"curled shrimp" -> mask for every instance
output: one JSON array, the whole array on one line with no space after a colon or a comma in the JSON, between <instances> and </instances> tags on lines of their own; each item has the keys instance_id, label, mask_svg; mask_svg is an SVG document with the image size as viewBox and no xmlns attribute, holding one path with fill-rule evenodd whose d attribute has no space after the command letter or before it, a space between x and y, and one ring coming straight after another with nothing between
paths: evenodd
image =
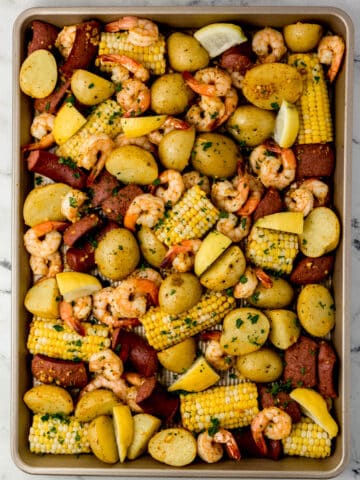
<instances>
[{"instance_id":1,"label":"curled shrimp","mask_svg":"<svg viewBox=\"0 0 360 480\"><path fill-rule=\"evenodd\" d=\"M154 227L164 214L165 208L163 200L160 198L150 194L143 194L135 197L128 208L124 217L124 226L132 231L136 231L136 225L144 225L150 228Z\"/></svg>"},{"instance_id":2,"label":"curled shrimp","mask_svg":"<svg viewBox=\"0 0 360 480\"><path fill-rule=\"evenodd\" d=\"M276 155L275 152L274 152L269 149L269 145L267 143L259 145L253 149L252 150L249 157L249 162L251 169L255 174L259 175L262 162L266 159L270 159L274 157Z\"/></svg>"},{"instance_id":3,"label":"curled shrimp","mask_svg":"<svg viewBox=\"0 0 360 480\"><path fill-rule=\"evenodd\" d=\"M54 127L55 116L47 112L43 112L35 116L32 122L30 129L31 134L37 141L33 143L28 144L22 147L22 151L30 151L40 149L47 149L51 147L55 142L54 137L52 132Z\"/></svg>"},{"instance_id":4,"label":"curled shrimp","mask_svg":"<svg viewBox=\"0 0 360 480\"><path fill-rule=\"evenodd\" d=\"M284 41L283 35L278 31L269 27L267 27L256 32L252 40L252 48L254 52L258 57L261 63L269 63L278 62L285 54L287 50Z\"/></svg>"},{"instance_id":5,"label":"curled shrimp","mask_svg":"<svg viewBox=\"0 0 360 480\"><path fill-rule=\"evenodd\" d=\"M103 54L98 57L101 63L105 62L109 62L114 63L123 67L127 70L128 74L127 78L122 78L123 81L129 78L129 73L133 74L134 78L135 78L143 82L145 82L149 79L150 75L149 71L140 63L130 57L125 55L115 54Z\"/></svg>"},{"instance_id":6,"label":"curled shrimp","mask_svg":"<svg viewBox=\"0 0 360 480\"><path fill-rule=\"evenodd\" d=\"M140 147L154 154L156 153L156 149L153 144L148 140L147 136L143 136L128 138L124 133L120 133L115 137L114 142L117 148L118 147L119 147L127 145L135 145Z\"/></svg>"},{"instance_id":7,"label":"curled shrimp","mask_svg":"<svg viewBox=\"0 0 360 480\"><path fill-rule=\"evenodd\" d=\"M276 145L274 146L268 146L268 149L280 156L267 157L261 162L259 177L262 183L267 187L273 187L281 190L285 188L294 180L296 171L296 156L290 148L282 148Z\"/></svg>"},{"instance_id":8,"label":"curled shrimp","mask_svg":"<svg viewBox=\"0 0 360 480\"><path fill-rule=\"evenodd\" d=\"M147 267L148 268L140 268L135 270L129 277L130 278L136 278L148 280L152 281L156 286L158 288L159 288L163 280L163 279L159 272L151 268Z\"/></svg>"},{"instance_id":9,"label":"curled shrimp","mask_svg":"<svg viewBox=\"0 0 360 480\"><path fill-rule=\"evenodd\" d=\"M185 190L188 190L197 184L206 194L210 195L210 182L208 177L195 170L193 170L182 175L183 180L184 184Z\"/></svg>"},{"instance_id":10,"label":"curled shrimp","mask_svg":"<svg viewBox=\"0 0 360 480\"><path fill-rule=\"evenodd\" d=\"M260 202L262 195L264 191L264 187L260 181L251 175L247 174L245 180L249 186L249 194L247 199L243 206L239 209L236 213L241 216L248 216L252 214L255 210Z\"/></svg>"},{"instance_id":11,"label":"curled shrimp","mask_svg":"<svg viewBox=\"0 0 360 480\"><path fill-rule=\"evenodd\" d=\"M283 410L277 407L273 406L271 407L265 408L256 414L251 423L251 429L252 435L256 444L262 453L265 455L267 454L267 446L265 440L264 435L270 439L275 440L280 440L285 438L290 434L292 426L292 421L290 416Z\"/></svg>"},{"instance_id":12,"label":"curled shrimp","mask_svg":"<svg viewBox=\"0 0 360 480\"><path fill-rule=\"evenodd\" d=\"M329 188L327 184L315 178L305 180L299 184L297 183L292 184L286 193L284 199L286 206L289 211L302 212L305 218L310 213L314 206L321 206L325 204L328 198Z\"/></svg>"},{"instance_id":13,"label":"curled shrimp","mask_svg":"<svg viewBox=\"0 0 360 480\"><path fill-rule=\"evenodd\" d=\"M122 30L128 30L128 41L134 45L144 47L154 44L159 38L159 33L157 25L153 22L147 19L140 18L133 16L125 16L113 22L111 22L105 25L105 31L110 32L116 32Z\"/></svg>"},{"instance_id":14,"label":"curled shrimp","mask_svg":"<svg viewBox=\"0 0 360 480\"><path fill-rule=\"evenodd\" d=\"M143 113L149 108L150 104L150 91L148 87L141 81L136 79L128 79L121 84L121 89L116 95L116 99L119 105L123 108L124 112L124 117L137 116Z\"/></svg>"},{"instance_id":15,"label":"curled shrimp","mask_svg":"<svg viewBox=\"0 0 360 480\"><path fill-rule=\"evenodd\" d=\"M148 134L148 138L150 142L156 145L159 145L163 137L167 134L174 130L187 130L191 126L185 121L169 115L159 129L154 130Z\"/></svg>"},{"instance_id":16,"label":"curled shrimp","mask_svg":"<svg viewBox=\"0 0 360 480\"><path fill-rule=\"evenodd\" d=\"M183 72L183 77L188 86L194 91L200 95L221 97L226 95L231 88L231 77L226 71L221 69L218 67L207 67L196 72L194 76L188 72Z\"/></svg>"},{"instance_id":17,"label":"curled shrimp","mask_svg":"<svg viewBox=\"0 0 360 480\"><path fill-rule=\"evenodd\" d=\"M93 294L93 313L96 319L102 323L107 325L113 328L118 328L131 327L139 325L139 321L135 318L122 318L121 314L117 311L114 305L114 287L106 287Z\"/></svg>"},{"instance_id":18,"label":"curled shrimp","mask_svg":"<svg viewBox=\"0 0 360 480\"><path fill-rule=\"evenodd\" d=\"M62 235L57 231L65 228L68 224L66 222L48 221L39 224L27 230L24 236L24 244L27 251L32 255L47 258L59 249L62 239Z\"/></svg>"},{"instance_id":19,"label":"curled shrimp","mask_svg":"<svg viewBox=\"0 0 360 480\"><path fill-rule=\"evenodd\" d=\"M197 453L201 459L208 463L214 463L219 461L223 455L223 449L222 445L224 445L229 456L231 458L235 460L240 460L241 456L238 446L231 432L221 427L214 435L210 435L208 431L200 433L197 438Z\"/></svg>"},{"instance_id":20,"label":"curled shrimp","mask_svg":"<svg viewBox=\"0 0 360 480\"><path fill-rule=\"evenodd\" d=\"M61 301L59 305L59 309L60 317L69 328L73 330L81 336L85 336L86 333L84 327L81 323L81 320L84 320L90 315L92 307L92 300L91 296L82 296L71 302Z\"/></svg>"},{"instance_id":21,"label":"curled shrimp","mask_svg":"<svg viewBox=\"0 0 360 480\"><path fill-rule=\"evenodd\" d=\"M55 277L57 273L61 272L63 270L63 266L61 254L57 251L47 257L43 257L39 256L31 255L29 261L30 267L32 271L35 275L39 275L42 277L50 278Z\"/></svg>"},{"instance_id":22,"label":"curled shrimp","mask_svg":"<svg viewBox=\"0 0 360 480\"><path fill-rule=\"evenodd\" d=\"M159 185L155 190L155 195L163 200L164 203L167 204L174 205L181 197L185 189L184 183L181 175L177 170L169 169L162 172L159 177Z\"/></svg>"},{"instance_id":23,"label":"curled shrimp","mask_svg":"<svg viewBox=\"0 0 360 480\"><path fill-rule=\"evenodd\" d=\"M77 221L81 218L81 208L85 203L89 199L85 192L77 189L72 189L65 194L61 202L61 212L67 219L73 223Z\"/></svg>"},{"instance_id":24,"label":"curled shrimp","mask_svg":"<svg viewBox=\"0 0 360 480\"><path fill-rule=\"evenodd\" d=\"M204 132L212 131L214 129L218 126L218 119L223 117L225 114L225 106L220 98L216 97L201 96L199 101L190 107L186 114L186 120L192 125L194 125L197 131Z\"/></svg>"},{"instance_id":25,"label":"curled shrimp","mask_svg":"<svg viewBox=\"0 0 360 480\"><path fill-rule=\"evenodd\" d=\"M254 294L259 282L266 288L272 288L272 280L263 270L258 267L247 266L244 273L240 278L238 283L234 287L233 292L233 296L238 299L243 298L247 298Z\"/></svg>"},{"instance_id":26,"label":"curled shrimp","mask_svg":"<svg viewBox=\"0 0 360 480\"><path fill-rule=\"evenodd\" d=\"M211 190L211 198L217 207L229 213L238 211L243 206L247 200L249 192L249 185L246 178L242 175L239 175L234 178L232 182L225 180L213 184Z\"/></svg>"},{"instance_id":27,"label":"curled shrimp","mask_svg":"<svg viewBox=\"0 0 360 480\"><path fill-rule=\"evenodd\" d=\"M109 154L114 148L114 143L108 135L102 133L96 134L88 135L84 140L81 146L81 150L80 157L77 163L78 166L86 169L91 170L87 183L91 185L104 167L107 158Z\"/></svg>"},{"instance_id":28,"label":"curled shrimp","mask_svg":"<svg viewBox=\"0 0 360 480\"><path fill-rule=\"evenodd\" d=\"M55 41L55 46L59 51L62 56L66 59L68 58L72 49L73 45L75 41L76 33L76 25L72 25L68 26L64 26L58 35Z\"/></svg>"},{"instance_id":29,"label":"curled shrimp","mask_svg":"<svg viewBox=\"0 0 360 480\"><path fill-rule=\"evenodd\" d=\"M318 53L319 61L323 64L330 65L330 66L327 72L327 76L331 84L336 76L340 68L343 57L345 50L345 43L342 37L336 35L331 36L324 36L320 41L318 48Z\"/></svg>"},{"instance_id":30,"label":"curled shrimp","mask_svg":"<svg viewBox=\"0 0 360 480\"><path fill-rule=\"evenodd\" d=\"M217 370L222 371L226 371L230 369L233 365L234 361L234 357L226 353L221 346L220 341L221 331L212 330L214 331L205 331L200 334L200 339L208 342L207 346L206 346L204 355L207 362L211 365Z\"/></svg>"},{"instance_id":31,"label":"curled shrimp","mask_svg":"<svg viewBox=\"0 0 360 480\"><path fill-rule=\"evenodd\" d=\"M121 316L126 318L135 317L137 318L143 315L146 311L149 299L152 305L158 304L158 289L154 282L150 280L132 277L134 278L128 278L124 280L114 289L113 298L114 306Z\"/></svg>"},{"instance_id":32,"label":"curled shrimp","mask_svg":"<svg viewBox=\"0 0 360 480\"><path fill-rule=\"evenodd\" d=\"M182 273L190 271L194 265L195 254L199 249L202 242L200 239L194 239L190 240L183 240L180 244L170 247L163 260L161 264L161 268L165 268L172 264L173 268L177 271Z\"/></svg>"},{"instance_id":33,"label":"curled shrimp","mask_svg":"<svg viewBox=\"0 0 360 480\"><path fill-rule=\"evenodd\" d=\"M114 351L108 348L92 354L89 360L89 371L97 374L102 375L107 379L111 381L120 379L124 371L123 363L121 359Z\"/></svg>"},{"instance_id":34,"label":"curled shrimp","mask_svg":"<svg viewBox=\"0 0 360 480\"><path fill-rule=\"evenodd\" d=\"M216 225L216 229L220 232L227 236L234 242L239 242L248 235L250 230L251 224L251 216L240 216L230 213L223 217L219 219Z\"/></svg>"}]
</instances>

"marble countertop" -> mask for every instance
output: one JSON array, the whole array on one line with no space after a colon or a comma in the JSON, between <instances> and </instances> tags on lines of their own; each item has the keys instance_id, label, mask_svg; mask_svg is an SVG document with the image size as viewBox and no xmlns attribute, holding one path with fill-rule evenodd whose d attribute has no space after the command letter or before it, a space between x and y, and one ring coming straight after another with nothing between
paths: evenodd
<instances>
[{"instance_id":1,"label":"marble countertop","mask_svg":"<svg viewBox=\"0 0 360 480\"><path fill-rule=\"evenodd\" d=\"M11 238L10 234L11 216L11 176L12 168L11 145L11 45L12 25L16 17L24 10L32 7L95 6L144 5L234 5L248 6L267 5L336 6L346 11L353 20L355 28L354 95L353 159L352 236L352 269L351 364L352 379L351 388L351 422L352 428L351 451L351 460L345 471L337 478L343 480L360 477L360 417L357 410L360 406L360 329L356 326L360 316L360 190L357 183L360 175L360 166L357 162L360 156L360 73L360 2L356 0L290 0L282 1L260 0L174 0L170 1L152 0L127 0L123 1L107 0L0 0L0 125L0 142L2 149L0 168L0 190L4 203L0 203L0 353L2 388L3 392L0 397L0 476L2 480L35 478L43 479L45 476L32 476L22 472L13 464L10 454L10 357L11 253ZM82 477L58 477L46 476L48 478L68 478L79 479Z\"/></svg>"}]
</instances>

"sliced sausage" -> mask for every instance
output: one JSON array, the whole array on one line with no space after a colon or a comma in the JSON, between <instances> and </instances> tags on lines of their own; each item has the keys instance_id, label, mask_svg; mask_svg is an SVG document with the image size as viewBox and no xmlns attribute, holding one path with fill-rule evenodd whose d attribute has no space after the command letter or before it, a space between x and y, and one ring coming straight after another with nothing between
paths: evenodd
<instances>
[{"instance_id":1,"label":"sliced sausage","mask_svg":"<svg viewBox=\"0 0 360 480\"><path fill-rule=\"evenodd\" d=\"M100 217L96 214L91 214L83 217L78 221L74 223L67 228L64 233L63 238L65 245L72 247L79 239L92 230L100 224Z\"/></svg>"},{"instance_id":2,"label":"sliced sausage","mask_svg":"<svg viewBox=\"0 0 360 480\"><path fill-rule=\"evenodd\" d=\"M299 422L301 418L301 411L298 403L291 399L288 393L284 391L280 391L273 394L270 389L264 385L262 385L258 388L259 394L259 398L260 404L262 408L267 408L271 406L276 406L283 409L289 414L292 419L293 423Z\"/></svg>"},{"instance_id":3,"label":"sliced sausage","mask_svg":"<svg viewBox=\"0 0 360 480\"><path fill-rule=\"evenodd\" d=\"M318 358L318 376L319 380L318 387L320 393L325 397L336 398L337 394L335 386L335 377L336 373L337 357L335 352L333 348L329 342L323 341L320 344Z\"/></svg>"},{"instance_id":4,"label":"sliced sausage","mask_svg":"<svg viewBox=\"0 0 360 480\"><path fill-rule=\"evenodd\" d=\"M66 81L60 80L60 84L58 84L53 92L48 96L44 98L35 99L34 104L34 109L40 113L46 112L48 113L55 114L57 111L60 104L69 90L70 88L70 79L64 80Z\"/></svg>"},{"instance_id":5,"label":"sliced sausage","mask_svg":"<svg viewBox=\"0 0 360 480\"><path fill-rule=\"evenodd\" d=\"M102 210L108 219L121 223L125 215L128 208L135 197L142 194L143 192L140 187L134 184L130 184L115 192L104 201L101 203Z\"/></svg>"},{"instance_id":6,"label":"sliced sausage","mask_svg":"<svg viewBox=\"0 0 360 480\"><path fill-rule=\"evenodd\" d=\"M253 438L250 428L245 428L243 429L235 430L233 434L240 451L242 457L251 457L264 458L265 456L256 444ZM266 438L265 439L267 446L267 451L266 458L270 458L274 460L278 460L282 454L282 446L281 441L277 440L270 440Z\"/></svg>"},{"instance_id":7,"label":"sliced sausage","mask_svg":"<svg viewBox=\"0 0 360 480\"><path fill-rule=\"evenodd\" d=\"M35 51L39 49L45 49L51 51L55 46L55 42L58 35L59 29L55 26L51 24L37 20L34 20L31 25L32 38L28 45L28 55Z\"/></svg>"},{"instance_id":8,"label":"sliced sausage","mask_svg":"<svg viewBox=\"0 0 360 480\"><path fill-rule=\"evenodd\" d=\"M120 188L120 184L116 178L104 169L92 184L90 188L88 189L90 194L91 200L91 207L95 208L101 205L101 203L109 197L116 194L116 193Z\"/></svg>"},{"instance_id":9,"label":"sliced sausage","mask_svg":"<svg viewBox=\"0 0 360 480\"><path fill-rule=\"evenodd\" d=\"M326 255L325 256L314 258L306 257L301 259L294 268L291 274L290 278L291 282L300 285L302 285L314 283L318 283L324 280L331 272L333 268L334 262L334 255Z\"/></svg>"},{"instance_id":10,"label":"sliced sausage","mask_svg":"<svg viewBox=\"0 0 360 480\"><path fill-rule=\"evenodd\" d=\"M317 342L308 337L300 336L297 342L287 349L284 355L285 365L283 375L284 380L291 382L292 388L301 387L314 387L317 383L317 356L319 347Z\"/></svg>"},{"instance_id":11,"label":"sliced sausage","mask_svg":"<svg viewBox=\"0 0 360 480\"><path fill-rule=\"evenodd\" d=\"M297 161L296 178L301 179L305 177L326 177L332 175L334 168L335 161L333 149L330 144L322 144L305 144L295 145L293 148Z\"/></svg>"},{"instance_id":12,"label":"sliced sausage","mask_svg":"<svg viewBox=\"0 0 360 480\"><path fill-rule=\"evenodd\" d=\"M72 270L85 273L90 271L91 269L95 267L95 247L89 242L85 242L82 247L70 247L66 252L66 263Z\"/></svg>"},{"instance_id":13,"label":"sliced sausage","mask_svg":"<svg viewBox=\"0 0 360 480\"><path fill-rule=\"evenodd\" d=\"M44 355L37 354L32 358L31 368L34 378L44 383L49 384L53 383L66 388L74 387L79 388L83 388L88 382L88 374L84 362L80 361L80 362L50 358Z\"/></svg>"},{"instance_id":14,"label":"sliced sausage","mask_svg":"<svg viewBox=\"0 0 360 480\"><path fill-rule=\"evenodd\" d=\"M282 211L284 208L283 201L278 190L276 188L270 187L262 199L259 203L253 215L255 221L260 218L270 214L276 213Z\"/></svg>"},{"instance_id":15,"label":"sliced sausage","mask_svg":"<svg viewBox=\"0 0 360 480\"><path fill-rule=\"evenodd\" d=\"M170 423L178 410L179 406L179 397L171 394L157 381L155 377L150 377L145 380L139 388L137 393L136 402L142 409L146 413L159 417L166 423Z\"/></svg>"}]
</instances>

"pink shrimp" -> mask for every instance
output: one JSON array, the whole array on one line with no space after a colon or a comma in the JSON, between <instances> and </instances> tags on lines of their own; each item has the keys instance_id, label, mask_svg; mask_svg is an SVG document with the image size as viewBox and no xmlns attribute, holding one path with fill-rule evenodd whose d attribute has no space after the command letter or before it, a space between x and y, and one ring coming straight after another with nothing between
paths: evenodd
<instances>
[{"instance_id":1,"label":"pink shrimp","mask_svg":"<svg viewBox=\"0 0 360 480\"><path fill-rule=\"evenodd\" d=\"M145 47L154 44L159 38L159 33L157 25L153 22L147 19L140 18L133 16L125 16L113 22L111 22L105 25L105 31L110 32L116 32L122 30L126 30L129 32L128 37L128 41L133 44L137 46L141 46Z\"/></svg>"}]
</instances>

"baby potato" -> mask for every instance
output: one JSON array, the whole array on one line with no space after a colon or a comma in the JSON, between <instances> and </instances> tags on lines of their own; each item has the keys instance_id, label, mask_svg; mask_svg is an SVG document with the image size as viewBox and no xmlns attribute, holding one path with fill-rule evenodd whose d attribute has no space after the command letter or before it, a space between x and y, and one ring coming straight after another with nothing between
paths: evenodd
<instances>
[{"instance_id":1,"label":"baby potato","mask_svg":"<svg viewBox=\"0 0 360 480\"><path fill-rule=\"evenodd\" d=\"M119 456L116 442L113 422L111 417L105 415L101 415L94 419L93 419L89 426L88 435L88 440L92 451L97 458L105 463L113 464L119 461Z\"/></svg>"},{"instance_id":2,"label":"baby potato","mask_svg":"<svg viewBox=\"0 0 360 480\"><path fill-rule=\"evenodd\" d=\"M146 451L150 438L158 431L161 425L161 420L158 418L152 415L144 413L140 413L133 416L134 432L133 438L132 442L128 448L127 453L127 458L131 460L135 459L141 455Z\"/></svg>"},{"instance_id":3,"label":"baby potato","mask_svg":"<svg viewBox=\"0 0 360 480\"><path fill-rule=\"evenodd\" d=\"M147 262L152 266L159 268L167 252L167 247L157 238L152 229L143 225L137 233L138 242L140 247L141 252Z\"/></svg>"},{"instance_id":4,"label":"baby potato","mask_svg":"<svg viewBox=\"0 0 360 480\"><path fill-rule=\"evenodd\" d=\"M71 78L71 90L80 103L91 106L96 105L110 97L115 91L115 84L93 73L86 70L78 69L73 74Z\"/></svg>"},{"instance_id":5,"label":"baby potato","mask_svg":"<svg viewBox=\"0 0 360 480\"><path fill-rule=\"evenodd\" d=\"M267 310L265 313L270 321L270 328L269 339L274 346L282 350L285 350L295 343L299 337L301 332L301 328L295 313L289 310L281 309L276 309L272 310Z\"/></svg>"},{"instance_id":6,"label":"baby potato","mask_svg":"<svg viewBox=\"0 0 360 480\"><path fill-rule=\"evenodd\" d=\"M134 183L141 185L149 185L158 177L158 169L157 164L152 154L144 149L136 145L126 145L113 149L107 158L105 166L107 171L116 177L120 181L127 184Z\"/></svg>"},{"instance_id":7,"label":"baby potato","mask_svg":"<svg viewBox=\"0 0 360 480\"><path fill-rule=\"evenodd\" d=\"M267 288L259 282L253 295L247 299L250 304L256 307L272 309L283 308L289 305L292 301L294 296L294 292L293 288L289 282L282 278L278 278L271 276L272 284L272 288Z\"/></svg>"},{"instance_id":8,"label":"baby potato","mask_svg":"<svg viewBox=\"0 0 360 480\"><path fill-rule=\"evenodd\" d=\"M105 389L98 389L92 391L86 392L82 395L77 404L75 409L74 416L81 422L89 422L101 415L111 415L114 406L119 404L119 399L112 391Z\"/></svg>"},{"instance_id":9,"label":"baby potato","mask_svg":"<svg viewBox=\"0 0 360 480\"><path fill-rule=\"evenodd\" d=\"M179 467L187 465L194 461L197 453L197 446L196 441L192 433L183 428L167 428L156 433L150 440L148 446L148 451L153 459L171 466Z\"/></svg>"},{"instance_id":10,"label":"baby potato","mask_svg":"<svg viewBox=\"0 0 360 480\"><path fill-rule=\"evenodd\" d=\"M170 65L174 70L179 72L188 71L192 72L207 66L210 60L208 52L204 49L195 37L181 32L175 32L170 35L167 41L168 56Z\"/></svg>"},{"instance_id":11,"label":"baby potato","mask_svg":"<svg viewBox=\"0 0 360 480\"><path fill-rule=\"evenodd\" d=\"M21 65L19 77L20 89L27 95L34 98L44 98L51 94L55 88L57 82L58 74L57 64L54 55L46 49L38 49L29 54Z\"/></svg>"},{"instance_id":12,"label":"baby potato","mask_svg":"<svg viewBox=\"0 0 360 480\"><path fill-rule=\"evenodd\" d=\"M230 117L226 124L227 131L238 141L250 147L254 147L259 145L272 136L275 126L275 120L276 116L274 112L262 109L252 105L240 105Z\"/></svg>"},{"instance_id":13,"label":"baby potato","mask_svg":"<svg viewBox=\"0 0 360 480\"><path fill-rule=\"evenodd\" d=\"M190 337L179 343L157 353L158 359L162 366L169 370L173 372L180 373L184 373L192 365L195 360L196 356L196 352L197 346L194 338Z\"/></svg>"},{"instance_id":14,"label":"baby potato","mask_svg":"<svg viewBox=\"0 0 360 480\"><path fill-rule=\"evenodd\" d=\"M239 246L232 245L210 266L200 278L200 283L207 288L212 290L219 291L224 290L233 286L237 283L244 272L246 267L246 262L245 257Z\"/></svg>"},{"instance_id":15,"label":"baby potato","mask_svg":"<svg viewBox=\"0 0 360 480\"><path fill-rule=\"evenodd\" d=\"M195 139L195 128L191 127L183 130L176 129L168 133L161 139L158 150L159 157L160 161L165 168L177 170L181 172L188 164Z\"/></svg>"},{"instance_id":16,"label":"baby potato","mask_svg":"<svg viewBox=\"0 0 360 480\"><path fill-rule=\"evenodd\" d=\"M153 83L151 87L151 108L155 113L160 114L177 115L184 112L193 96L192 90L188 87L183 79L181 74L177 73L168 73L170 74L165 74L157 78Z\"/></svg>"},{"instance_id":17,"label":"baby potato","mask_svg":"<svg viewBox=\"0 0 360 480\"><path fill-rule=\"evenodd\" d=\"M311 335L318 337L322 337L328 334L333 328L335 324L335 311L333 298L329 290L324 286L320 284L307 284L301 291L297 300L297 312L299 320L303 328Z\"/></svg>"},{"instance_id":18,"label":"baby potato","mask_svg":"<svg viewBox=\"0 0 360 480\"><path fill-rule=\"evenodd\" d=\"M283 364L280 355L270 348L261 348L259 350L237 357L236 366L241 375L254 382L261 383L265 383L275 381L281 376L283 369Z\"/></svg>"},{"instance_id":19,"label":"baby potato","mask_svg":"<svg viewBox=\"0 0 360 480\"><path fill-rule=\"evenodd\" d=\"M237 146L233 140L222 134L214 133L201 133L196 138L191 158L191 161L195 169L204 175L215 177L230 177L236 174L238 162L241 161L241 155Z\"/></svg>"},{"instance_id":20,"label":"baby potato","mask_svg":"<svg viewBox=\"0 0 360 480\"><path fill-rule=\"evenodd\" d=\"M26 392L23 399L28 408L35 413L44 414L58 414L69 415L73 411L74 407L72 398L68 391L61 387L53 385L37 385Z\"/></svg>"},{"instance_id":21,"label":"baby potato","mask_svg":"<svg viewBox=\"0 0 360 480\"><path fill-rule=\"evenodd\" d=\"M340 238L340 222L336 214L329 207L317 207L312 210L309 215L305 218L303 231L299 236L299 244L301 252L306 256L315 258L320 257L334 250L338 245Z\"/></svg>"},{"instance_id":22,"label":"baby potato","mask_svg":"<svg viewBox=\"0 0 360 480\"><path fill-rule=\"evenodd\" d=\"M168 313L175 315L188 310L197 303L199 302L202 292L202 288L198 278L193 273L173 273L168 275L161 284L159 291L159 306Z\"/></svg>"},{"instance_id":23,"label":"baby potato","mask_svg":"<svg viewBox=\"0 0 360 480\"><path fill-rule=\"evenodd\" d=\"M298 23L287 25L283 28L283 32L286 45L292 51L298 53L308 52L315 49L321 38L323 34L323 29L321 25L317 24L297 22Z\"/></svg>"}]
</instances>

